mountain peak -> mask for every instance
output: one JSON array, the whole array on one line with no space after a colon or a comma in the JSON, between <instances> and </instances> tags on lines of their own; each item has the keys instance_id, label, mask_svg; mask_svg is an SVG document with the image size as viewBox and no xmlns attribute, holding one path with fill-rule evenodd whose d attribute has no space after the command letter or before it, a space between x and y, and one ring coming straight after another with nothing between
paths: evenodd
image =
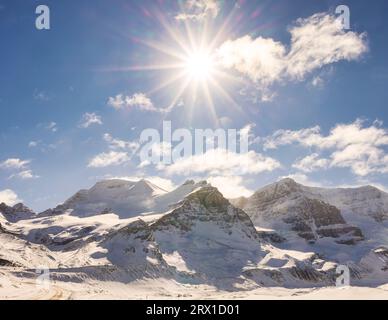
<instances>
[{"instance_id":1,"label":"mountain peak","mask_svg":"<svg viewBox=\"0 0 388 320\"><path fill-rule=\"evenodd\" d=\"M195 181L193 180L187 180L183 183L184 187L186 185L194 185L195 183Z\"/></svg>"},{"instance_id":2,"label":"mountain peak","mask_svg":"<svg viewBox=\"0 0 388 320\"><path fill-rule=\"evenodd\" d=\"M133 193L144 194L158 195L166 193L167 191L155 185L149 181L144 179L141 179L133 185L130 189Z\"/></svg>"},{"instance_id":3,"label":"mountain peak","mask_svg":"<svg viewBox=\"0 0 388 320\"><path fill-rule=\"evenodd\" d=\"M35 215L35 212L34 212L29 208L22 203L19 203L13 206L9 206L5 203L1 203L0 206L0 212L4 215L7 220L14 222L30 218Z\"/></svg>"},{"instance_id":4,"label":"mountain peak","mask_svg":"<svg viewBox=\"0 0 388 320\"><path fill-rule=\"evenodd\" d=\"M296 181L291 178L287 177L282 179L275 183L279 184L284 185L294 186L299 185Z\"/></svg>"},{"instance_id":5,"label":"mountain peak","mask_svg":"<svg viewBox=\"0 0 388 320\"><path fill-rule=\"evenodd\" d=\"M201 233L202 228L209 228L211 224L214 227L220 228L229 234L236 232L240 232L250 239L258 240L258 235L254 226L248 216L244 211L233 206L222 194L217 188L207 184L193 191L184 198L175 209L158 220L152 227L156 230L163 230L172 228L176 228L183 232L195 231Z\"/></svg>"},{"instance_id":6,"label":"mountain peak","mask_svg":"<svg viewBox=\"0 0 388 320\"><path fill-rule=\"evenodd\" d=\"M6 213L10 212L15 213L34 213L33 211L22 203L15 204L14 206L8 206L7 204L3 203L1 203L0 206L0 212Z\"/></svg>"},{"instance_id":7,"label":"mountain peak","mask_svg":"<svg viewBox=\"0 0 388 320\"><path fill-rule=\"evenodd\" d=\"M228 200L224 198L222 194L220 193L218 189L210 185L205 185L193 192L189 195L187 197L185 200L188 201L196 200L200 202L201 204L207 208L210 207L224 207L230 204Z\"/></svg>"},{"instance_id":8,"label":"mountain peak","mask_svg":"<svg viewBox=\"0 0 388 320\"><path fill-rule=\"evenodd\" d=\"M105 179L107 180L102 180L97 182L90 190L94 190L94 191L110 189L129 188L133 186L136 182L122 179Z\"/></svg>"}]
</instances>

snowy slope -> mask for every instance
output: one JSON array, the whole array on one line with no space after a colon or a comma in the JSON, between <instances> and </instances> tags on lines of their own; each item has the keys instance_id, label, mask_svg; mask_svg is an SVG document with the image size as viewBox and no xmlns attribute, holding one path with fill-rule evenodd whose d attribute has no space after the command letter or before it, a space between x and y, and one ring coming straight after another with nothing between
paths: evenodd
<instances>
[{"instance_id":1,"label":"snowy slope","mask_svg":"<svg viewBox=\"0 0 388 320\"><path fill-rule=\"evenodd\" d=\"M278 246L283 248L304 251L313 251L328 259L344 263L353 262L359 264L362 259L381 246L388 247L388 217L387 194L373 187L366 187L351 189L330 189L309 187L301 185L290 179L285 179L258 190L249 198L242 198L231 201L247 212L256 226L272 229L287 240Z\"/></svg>"},{"instance_id":2,"label":"snowy slope","mask_svg":"<svg viewBox=\"0 0 388 320\"><path fill-rule=\"evenodd\" d=\"M67 212L74 216L85 217L96 215L111 213L115 213L122 218L128 218L151 213L160 213L169 209L169 207L179 201L192 191L201 186L204 182L197 183L190 181L170 192L168 192L146 180L135 181L131 181L115 179L116 180L107 180L99 182L89 190L81 190L61 205L51 210L46 211L41 215L46 215L61 214Z\"/></svg>"},{"instance_id":3,"label":"snowy slope","mask_svg":"<svg viewBox=\"0 0 388 320\"><path fill-rule=\"evenodd\" d=\"M16 222L20 220L29 219L35 217L36 214L29 208L24 205L24 204L20 203L15 205L11 207L6 205L5 203L1 203L0 206L0 214L2 214L5 219L11 222Z\"/></svg>"},{"instance_id":4,"label":"snowy slope","mask_svg":"<svg viewBox=\"0 0 388 320\"><path fill-rule=\"evenodd\" d=\"M123 219L114 214L97 215L83 218L72 215L68 212L50 216L42 216L10 225L13 231L17 231L21 240L32 243L36 246L45 246L53 255L58 268L55 272L55 277L62 280L71 268L74 282L85 276L104 280L111 279L122 282L129 282L145 278L163 278L185 283L209 284L224 289L232 289L238 286L248 287L260 285L293 286L308 286L331 283L333 268L329 272L320 270L314 263L317 258L313 252L303 253L276 248L262 238L245 212L235 207L215 188L204 182L198 184L188 182L173 192L165 202L169 202L175 197L185 195L180 201L174 204L170 210L163 213ZM154 198L163 197L164 193Z\"/></svg>"},{"instance_id":5,"label":"snowy slope","mask_svg":"<svg viewBox=\"0 0 388 320\"><path fill-rule=\"evenodd\" d=\"M336 268L340 264L346 264L350 267L353 281L358 284L379 286L387 283L388 278L386 228L384 196L376 191L362 193L362 189L356 189L354 196L351 189L331 190L305 187L287 179L263 188L247 199L241 198L237 201L227 201L220 192L205 181L199 182L189 181L169 193L145 180L136 182L117 180L102 181L89 190L82 190L63 204L52 210L36 215L21 205L14 207L3 207L0 219L0 273L23 284L36 276L34 269L43 264L50 268L52 278L69 292L72 288L71 284L83 284L85 288L102 283L128 284L133 285L142 281L150 281L150 291L156 285L164 284L164 291L176 290L177 286L193 293L199 286L242 293L264 287L302 288L334 285ZM376 216L376 209L384 212ZM55 288L53 295L58 296ZM245 209L238 208L233 203Z\"/></svg>"}]
</instances>

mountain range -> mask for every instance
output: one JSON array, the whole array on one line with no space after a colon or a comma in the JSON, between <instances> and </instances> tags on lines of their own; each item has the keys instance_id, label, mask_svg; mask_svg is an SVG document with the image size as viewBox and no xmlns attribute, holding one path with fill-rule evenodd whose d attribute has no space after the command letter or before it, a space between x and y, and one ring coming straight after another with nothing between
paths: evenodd
<instances>
[{"instance_id":1,"label":"mountain range","mask_svg":"<svg viewBox=\"0 0 388 320\"><path fill-rule=\"evenodd\" d=\"M163 281L165 287L178 286L179 290L192 292L195 288L207 286L220 290L242 293L257 288L300 288L329 287L335 285L337 266L344 265L350 269L352 285L379 287L388 283L388 194L374 187L329 189L304 186L290 179L281 180L258 190L249 198L226 199L217 189L205 181L197 182L190 180L172 191L167 191L146 180L132 181L113 179L99 182L87 190L81 190L62 204L40 213L35 213L21 203L12 207L0 203L0 272L23 288L28 279L36 277L36 269L45 266L50 272L50 278L73 294L71 285L82 284L94 289L93 281L134 285L140 281ZM8 286L0 281L0 292Z\"/></svg>"}]
</instances>

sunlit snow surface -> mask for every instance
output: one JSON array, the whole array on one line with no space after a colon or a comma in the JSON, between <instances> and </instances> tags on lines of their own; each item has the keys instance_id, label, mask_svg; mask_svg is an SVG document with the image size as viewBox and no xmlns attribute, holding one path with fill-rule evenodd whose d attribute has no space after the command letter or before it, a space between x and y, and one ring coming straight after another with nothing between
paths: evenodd
<instances>
[{"instance_id":1,"label":"sunlit snow surface","mask_svg":"<svg viewBox=\"0 0 388 320\"><path fill-rule=\"evenodd\" d=\"M16 208L24 212L13 212L11 207L0 215L0 298L53 299L87 299L91 298L126 299L276 299L289 298L318 299L365 298L388 299L388 287L387 194L373 188L331 190L305 187L286 180L259 190L256 195L237 204L233 199L233 205L214 188L205 182L196 183L189 181L172 192L168 192L144 180L137 182L111 180L101 182L89 190L83 190L55 209L36 215L21 207ZM363 238L346 245L340 242L352 238L348 235L320 237L318 230L341 230L355 226L362 231ZM326 210L323 228L316 220L317 216L309 216L299 204L311 203L298 200L306 198L319 199L318 209ZM351 288L335 288L336 267L340 264L346 264L351 270ZM290 224L289 214L305 221L316 238L307 242ZM51 274L48 288L37 280L46 267ZM331 225L332 214L343 222ZM338 211L323 203L338 207Z\"/></svg>"}]
</instances>

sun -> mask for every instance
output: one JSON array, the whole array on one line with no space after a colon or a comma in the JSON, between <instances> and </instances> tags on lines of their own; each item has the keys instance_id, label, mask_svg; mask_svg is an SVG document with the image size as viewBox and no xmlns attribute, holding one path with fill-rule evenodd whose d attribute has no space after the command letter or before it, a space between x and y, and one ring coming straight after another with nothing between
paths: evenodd
<instances>
[{"instance_id":1,"label":"sun","mask_svg":"<svg viewBox=\"0 0 388 320\"><path fill-rule=\"evenodd\" d=\"M137 38L133 38L134 42L144 44L154 53L159 53L150 64L121 67L116 70L126 72L132 71L141 72L147 71L151 72L160 71L160 76L156 77L155 85L147 91L146 95L151 96L161 91L171 90L171 99L166 106L161 107L165 116L177 106L184 106L190 120L195 109L199 106L207 108L216 125L220 121L216 111L216 103L221 99L230 107L240 113L244 112L229 93L228 86L241 85L242 79L226 72L223 67L223 63L217 51L218 45L227 39L228 32L234 25L230 22L238 10L236 6L225 23L221 27L213 28L206 20L201 23L186 21L182 24L176 21L169 23L163 13L156 10L154 14L164 31L165 38L162 42Z\"/></svg>"},{"instance_id":2,"label":"sun","mask_svg":"<svg viewBox=\"0 0 388 320\"><path fill-rule=\"evenodd\" d=\"M188 56L184 64L185 66L184 68L190 78L195 81L208 81L212 75L214 71L215 65L214 60L212 56L209 52L203 51L197 51L199 52L194 52Z\"/></svg>"}]
</instances>

